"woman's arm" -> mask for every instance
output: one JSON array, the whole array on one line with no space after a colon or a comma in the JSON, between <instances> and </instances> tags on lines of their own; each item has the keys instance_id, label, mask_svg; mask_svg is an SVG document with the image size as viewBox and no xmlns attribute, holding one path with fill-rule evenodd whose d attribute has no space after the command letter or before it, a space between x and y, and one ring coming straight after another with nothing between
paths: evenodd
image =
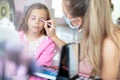
<instances>
[{"instance_id":1,"label":"woman's arm","mask_svg":"<svg viewBox=\"0 0 120 80\"><path fill-rule=\"evenodd\" d=\"M117 46L115 44L111 39L107 38L104 40L102 54L102 61L103 59L102 64L102 71L101 76L103 79L104 80L116 80L118 73L119 67L119 63L118 50Z\"/></svg>"},{"instance_id":2,"label":"woman's arm","mask_svg":"<svg viewBox=\"0 0 120 80\"><path fill-rule=\"evenodd\" d=\"M60 39L56 36L55 36L51 38L60 49L62 48L62 45L63 47L66 43Z\"/></svg>"},{"instance_id":3,"label":"woman's arm","mask_svg":"<svg viewBox=\"0 0 120 80\"><path fill-rule=\"evenodd\" d=\"M55 33L54 21L52 20L47 21L43 22L45 23L44 27L46 31L48 36L51 37L51 38L59 48L63 48L61 47L66 44L66 43L57 37ZM47 27L47 23L50 23L51 25L51 27L49 28Z\"/></svg>"}]
</instances>

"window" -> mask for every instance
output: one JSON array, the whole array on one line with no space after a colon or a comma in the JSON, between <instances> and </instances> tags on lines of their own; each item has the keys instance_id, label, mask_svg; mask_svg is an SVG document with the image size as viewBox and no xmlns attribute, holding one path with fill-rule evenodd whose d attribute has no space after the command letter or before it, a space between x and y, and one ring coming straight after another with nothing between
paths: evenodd
<instances>
[{"instance_id":1,"label":"window","mask_svg":"<svg viewBox=\"0 0 120 80\"><path fill-rule=\"evenodd\" d=\"M54 9L55 13L54 17L57 18L62 18L63 17L62 6L62 0L52 0L52 8Z\"/></svg>"}]
</instances>

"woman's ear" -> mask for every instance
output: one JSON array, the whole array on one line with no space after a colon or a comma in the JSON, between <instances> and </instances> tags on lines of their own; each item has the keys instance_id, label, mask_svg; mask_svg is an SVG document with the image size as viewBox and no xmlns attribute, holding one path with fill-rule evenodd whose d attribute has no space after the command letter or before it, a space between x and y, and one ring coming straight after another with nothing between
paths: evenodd
<instances>
[{"instance_id":1,"label":"woman's ear","mask_svg":"<svg viewBox=\"0 0 120 80\"><path fill-rule=\"evenodd\" d=\"M81 26L83 22L83 19L80 17L78 17L79 25Z\"/></svg>"},{"instance_id":2,"label":"woman's ear","mask_svg":"<svg viewBox=\"0 0 120 80\"><path fill-rule=\"evenodd\" d=\"M83 23L83 18L82 17L78 17L79 25L79 29L78 27L79 31L80 33L82 29L82 26L81 26Z\"/></svg>"}]
</instances>

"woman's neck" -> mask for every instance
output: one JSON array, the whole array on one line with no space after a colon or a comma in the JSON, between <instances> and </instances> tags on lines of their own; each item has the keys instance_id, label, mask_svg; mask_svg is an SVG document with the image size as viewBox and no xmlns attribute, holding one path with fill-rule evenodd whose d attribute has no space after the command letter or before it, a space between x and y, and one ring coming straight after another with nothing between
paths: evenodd
<instances>
[{"instance_id":1,"label":"woman's neck","mask_svg":"<svg viewBox=\"0 0 120 80\"><path fill-rule=\"evenodd\" d=\"M33 41L34 41L40 38L43 34L40 33L27 31L25 34L28 39L28 40Z\"/></svg>"}]
</instances>

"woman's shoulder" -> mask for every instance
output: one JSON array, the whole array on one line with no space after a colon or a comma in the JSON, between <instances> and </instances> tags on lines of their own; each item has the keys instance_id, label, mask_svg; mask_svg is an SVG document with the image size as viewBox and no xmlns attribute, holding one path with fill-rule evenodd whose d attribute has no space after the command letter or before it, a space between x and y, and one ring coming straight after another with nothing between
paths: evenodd
<instances>
[{"instance_id":1,"label":"woman's shoulder","mask_svg":"<svg viewBox=\"0 0 120 80\"><path fill-rule=\"evenodd\" d=\"M112 41L114 40L109 37L106 37L103 41L103 46L102 47L106 49L109 48L107 49L114 48L116 46L114 41Z\"/></svg>"},{"instance_id":2,"label":"woman's shoulder","mask_svg":"<svg viewBox=\"0 0 120 80\"><path fill-rule=\"evenodd\" d=\"M119 52L119 49L118 44L109 37L108 37L104 39L102 47L102 55L103 61L104 59L107 63L108 62L115 59L116 57L116 60Z\"/></svg>"},{"instance_id":3,"label":"woman's shoulder","mask_svg":"<svg viewBox=\"0 0 120 80\"><path fill-rule=\"evenodd\" d=\"M117 48L117 44L118 45L116 42L118 41L118 34L120 37L120 34L117 33L116 36L112 37L113 38L109 37L106 37L103 41L103 47L102 45L103 50L107 50L112 49L112 50Z\"/></svg>"},{"instance_id":4,"label":"woman's shoulder","mask_svg":"<svg viewBox=\"0 0 120 80\"><path fill-rule=\"evenodd\" d=\"M102 72L103 74L101 75L104 75L106 71L106 74L107 76L107 72L108 74L112 68L112 72L115 74L110 74L114 76L117 74L119 67L119 43L117 43L117 38L118 36L117 35L120 35L119 33L114 34L117 36L112 37L114 38L108 37L106 37L103 42L102 51L102 66L103 64L102 68Z\"/></svg>"}]
</instances>

